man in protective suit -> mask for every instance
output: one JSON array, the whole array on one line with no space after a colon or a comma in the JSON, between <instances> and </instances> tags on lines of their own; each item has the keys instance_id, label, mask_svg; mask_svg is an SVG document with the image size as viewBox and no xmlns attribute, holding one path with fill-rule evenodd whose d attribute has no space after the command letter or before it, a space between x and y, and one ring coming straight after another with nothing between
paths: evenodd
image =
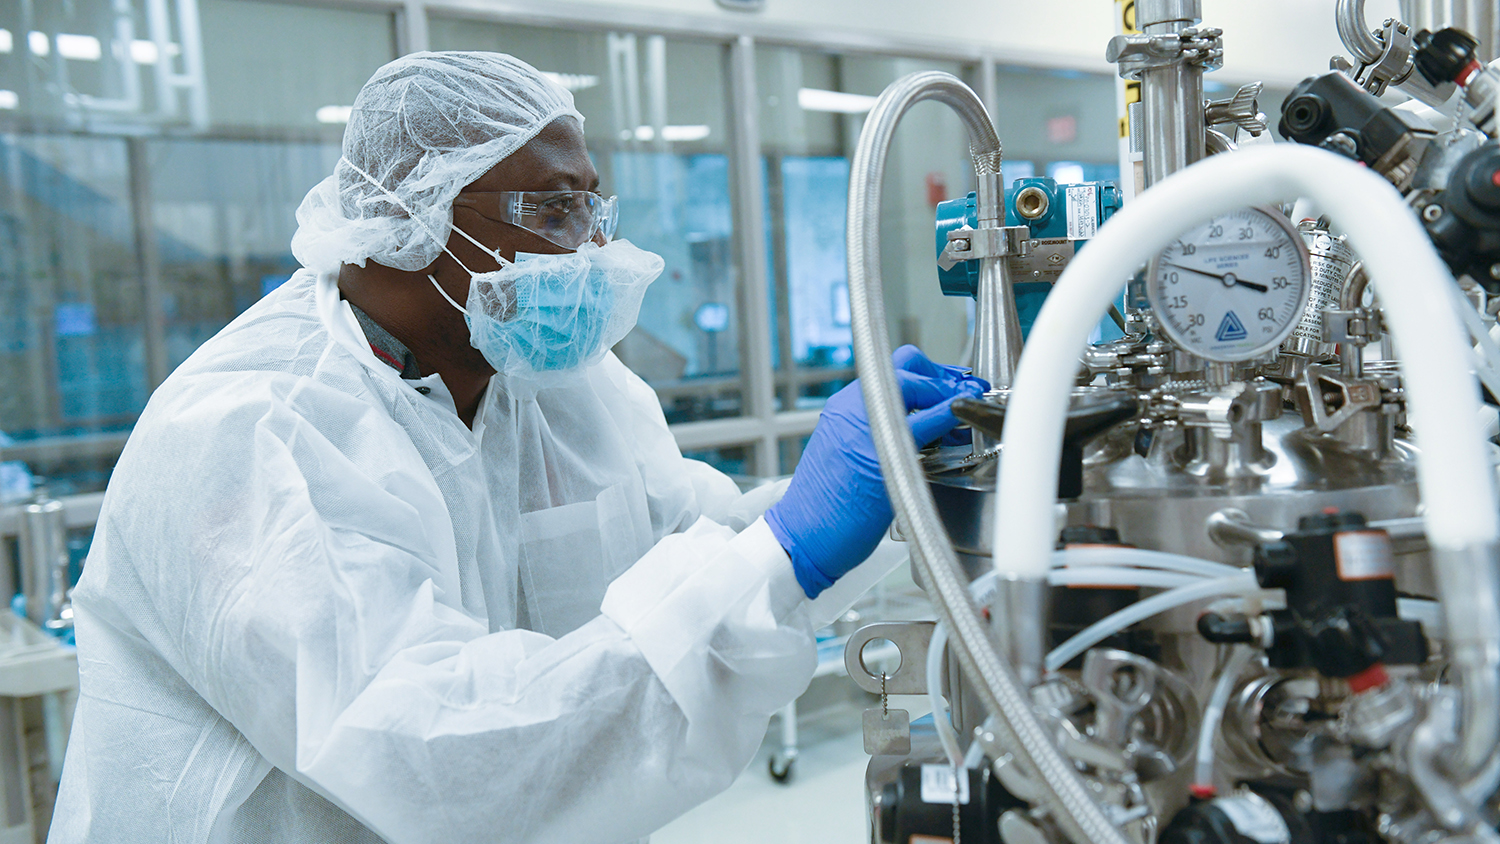
<instances>
[{"instance_id":1,"label":"man in protective suit","mask_svg":"<svg viewBox=\"0 0 1500 844\"><path fill-rule=\"evenodd\" d=\"M51 842L619 842L639 838L728 785L755 753L771 714L804 690L816 662L807 601L867 556L891 519L856 384L831 399L792 482L742 496L725 475L680 455L652 391L607 351L630 327L661 258L613 239L614 203L600 195L571 94L522 62L496 53L417 53L382 67L357 97L336 170L303 201L292 249L305 268L202 346L154 393L112 475L86 571L74 595L82 686ZM983 385L906 347L896 358L917 441L930 442L954 428L948 402Z\"/></svg>"}]
</instances>

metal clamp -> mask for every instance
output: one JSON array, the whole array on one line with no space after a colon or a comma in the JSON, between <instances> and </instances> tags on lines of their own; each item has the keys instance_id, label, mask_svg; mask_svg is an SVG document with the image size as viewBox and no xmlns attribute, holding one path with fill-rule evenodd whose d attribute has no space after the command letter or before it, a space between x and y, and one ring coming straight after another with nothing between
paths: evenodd
<instances>
[{"instance_id":1,"label":"metal clamp","mask_svg":"<svg viewBox=\"0 0 1500 844\"><path fill-rule=\"evenodd\" d=\"M1378 341L1384 334L1378 311L1362 308L1353 309L1324 309L1320 338L1326 343L1349 344L1361 346Z\"/></svg>"},{"instance_id":2,"label":"metal clamp","mask_svg":"<svg viewBox=\"0 0 1500 844\"><path fill-rule=\"evenodd\" d=\"M1096 648L1089 651L1084 658L1080 679L1094 699L1096 705L1094 731L1096 739L1115 748L1123 748L1129 739L1131 723L1150 702L1155 693L1159 668L1154 662L1129 652L1106 648Z\"/></svg>"},{"instance_id":3,"label":"metal clamp","mask_svg":"<svg viewBox=\"0 0 1500 844\"><path fill-rule=\"evenodd\" d=\"M1182 395L1176 410L1180 421L1187 426L1206 428L1217 438L1223 440L1233 439L1237 427L1247 424L1264 422L1277 417L1280 413L1281 391L1279 386L1270 381L1235 382L1219 392Z\"/></svg>"},{"instance_id":4,"label":"metal clamp","mask_svg":"<svg viewBox=\"0 0 1500 844\"><path fill-rule=\"evenodd\" d=\"M850 636L845 646L844 661L848 675L862 690L875 694L926 694L925 661L935 622L929 621L904 621L900 622L877 622L862 627ZM868 643L880 639L889 640L896 648L900 662L894 673L885 673L882 687L882 674L872 673L864 661L863 650Z\"/></svg>"},{"instance_id":5,"label":"metal clamp","mask_svg":"<svg viewBox=\"0 0 1500 844\"><path fill-rule=\"evenodd\" d=\"M1258 106L1258 98L1263 88L1263 82L1254 82L1241 87L1230 99L1208 101L1205 106L1205 121L1206 125L1232 124L1249 132L1253 137L1258 137L1267 130L1266 115L1260 112Z\"/></svg>"},{"instance_id":6,"label":"metal clamp","mask_svg":"<svg viewBox=\"0 0 1500 844\"><path fill-rule=\"evenodd\" d=\"M1304 371L1303 380L1308 396L1308 404L1314 426L1321 432L1331 432L1362 410L1381 407L1382 402L1382 390L1379 382L1372 379L1354 379L1345 377L1326 366L1309 364Z\"/></svg>"},{"instance_id":7,"label":"metal clamp","mask_svg":"<svg viewBox=\"0 0 1500 844\"><path fill-rule=\"evenodd\" d=\"M946 272L959 262L984 258L1013 257L1023 257L1029 254L1030 242L1030 229L1026 226L972 228L966 225L948 232L948 242L938 260L938 266Z\"/></svg>"},{"instance_id":8,"label":"metal clamp","mask_svg":"<svg viewBox=\"0 0 1500 844\"><path fill-rule=\"evenodd\" d=\"M1106 50L1106 61L1119 64L1119 74L1125 79L1138 79L1143 71L1186 63L1200 66L1207 70L1219 69L1223 62L1222 30L1214 28L1188 28L1176 33L1115 35L1108 43Z\"/></svg>"}]
</instances>

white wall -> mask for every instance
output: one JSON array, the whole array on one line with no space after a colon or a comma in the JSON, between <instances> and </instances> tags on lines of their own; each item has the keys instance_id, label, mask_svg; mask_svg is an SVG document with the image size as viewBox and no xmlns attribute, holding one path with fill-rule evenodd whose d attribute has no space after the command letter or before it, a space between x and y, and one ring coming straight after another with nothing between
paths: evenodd
<instances>
[{"instance_id":1,"label":"white wall","mask_svg":"<svg viewBox=\"0 0 1500 844\"><path fill-rule=\"evenodd\" d=\"M951 44L956 53L971 54L979 49L992 50L1005 62L1109 70L1103 58L1105 44L1114 33L1118 6L1109 0L999 0L962 4L936 4L897 0L767 0L762 11L749 13L724 10L710 0L594 0L586 5L630 11L645 10L679 20L711 23L774 39L777 32L802 35L830 33L873 41L894 38L938 48ZM1226 55L1221 77L1236 82L1260 79L1275 87L1288 87L1305 77L1327 71L1329 56L1342 51L1333 23L1335 0L1203 0L1205 24L1225 29ZM1397 0L1369 0L1366 16L1373 27L1396 12Z\"/></svg>"}]
</instances>

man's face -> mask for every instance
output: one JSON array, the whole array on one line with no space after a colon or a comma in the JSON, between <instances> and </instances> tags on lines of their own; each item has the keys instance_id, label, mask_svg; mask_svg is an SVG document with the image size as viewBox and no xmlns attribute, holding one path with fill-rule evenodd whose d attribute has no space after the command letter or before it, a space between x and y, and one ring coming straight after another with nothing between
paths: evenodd
<instances>
[{"instance_id":1,"label":"man's face","mask_svg":"<svg viewBox=\"0 0 1500 844\"><path fill-rule=\"evenodd\" d=\"M462 192L597 190L600 179L588 155L582 130L577 120L571 117L562 117L549 124L529 142L464 188ZM496 250L508 260L513 260L517 252L554 254L568 251L523 228L483 216L473 208L454 205L453 224L481 243ZM455 232L450 235L448 246L472 271L482 273L500 269L495 260Z\"/></svg>"}]
</instances>

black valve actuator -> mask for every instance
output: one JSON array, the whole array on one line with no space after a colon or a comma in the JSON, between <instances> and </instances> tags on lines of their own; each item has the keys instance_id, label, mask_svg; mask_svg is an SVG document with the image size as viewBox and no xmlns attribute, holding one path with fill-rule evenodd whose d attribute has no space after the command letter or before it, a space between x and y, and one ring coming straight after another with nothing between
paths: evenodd
<instances>
[{"instance_id":1,"label":"black valve actuator","mask_svg":"<svg viewBox=\"0 0 1500 844\"><path fill-rule=\"evenodd\" d=\"M1426 660L1426 642L1419 623L1398 618L1394 560L1389 535L1383 530L1371 528L1361 513L1333 510L1299 519L1299 530L1285 534L1282 539L1257 546L1253 559L1257 579L1263 587L1284 589L1288 608L1272 614L1276 637L1267 657L1273 667L1312 667L1331 677L1353 677L1378 664L1415 664Z\"/></svg>"}]
</instances>

